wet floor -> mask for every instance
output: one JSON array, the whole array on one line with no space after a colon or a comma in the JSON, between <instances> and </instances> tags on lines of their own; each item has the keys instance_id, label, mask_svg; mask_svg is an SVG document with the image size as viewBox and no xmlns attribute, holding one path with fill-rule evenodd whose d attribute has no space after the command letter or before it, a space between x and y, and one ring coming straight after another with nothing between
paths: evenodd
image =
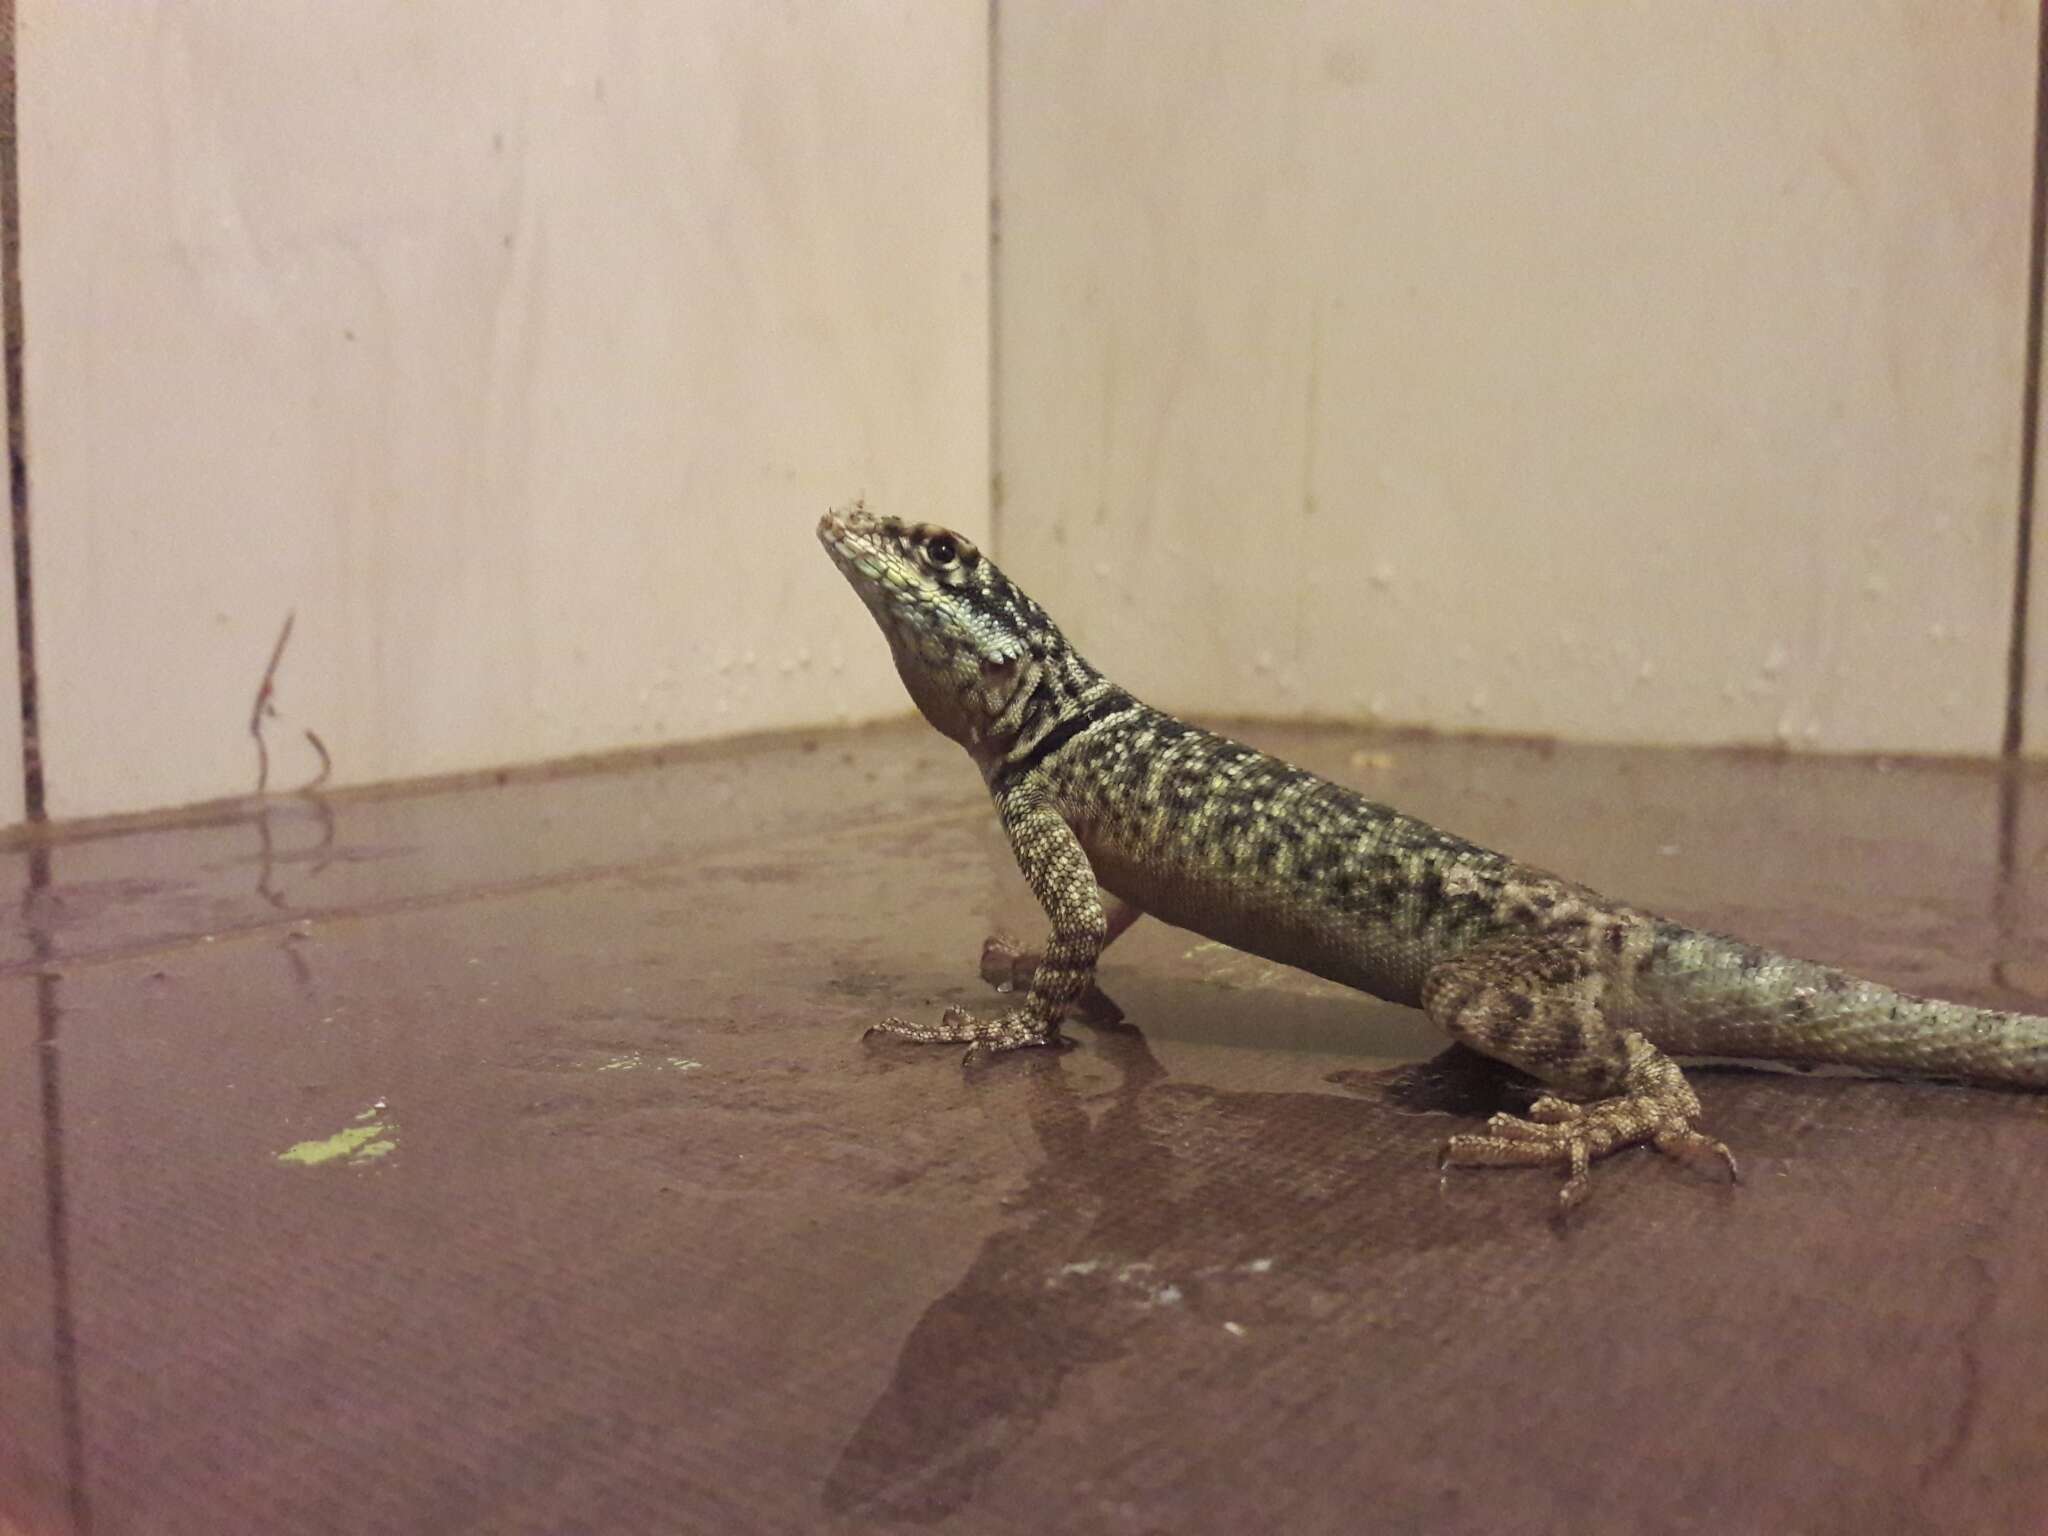
<instances>
[{"instance_id":1,"label":"wet floor","mask_svg":"<svg viewBox=\"0 0 2048 1536\"><path fill-rule=\"evenodd\" d=\"M1711 1128L1744 1159L1736 1190L1637 1152L1600 1167L1592 1202L1561 1230L1547 1171L1436 1173L1436 1146L1502 1096L1495 1076L1465 1070L1418 1017L1145 923L1113 950L1103 978L1132 1027L1074 1031L1079 1047L962 1070L958 1052L857 1038L878 1014L972 1002L983 930L1037 927L966 759L919 727L685 753L652 766L435 794L303 802L0 853L17 905L0 939L0 1532L1166 1532L2043 1531L2048 1517L2048 1097L1722 1070L1696 1076ZM1931 992L2048 1006L2048 778L2003 787L1995 769L1568 749L1255 728L1244 735L1465 833L1667 911Z\"/></svg>"}]
</instances>

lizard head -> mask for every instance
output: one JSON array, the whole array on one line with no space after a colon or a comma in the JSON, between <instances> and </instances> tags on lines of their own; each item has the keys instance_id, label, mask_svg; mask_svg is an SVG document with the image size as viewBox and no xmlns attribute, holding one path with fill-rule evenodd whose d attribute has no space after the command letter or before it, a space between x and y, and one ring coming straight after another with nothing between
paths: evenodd
<instances>
[{"instance_id":1,"label":"lizard head","mask_svg":"<svg viewBox=\"0 0 2048 1536\"><path fill-rule=\"evenodd\" d=\"M1042 609L1020 591L963 535L936 525L875 516L857 502L851 508L826 512L817 529L822 544L871 612L888 641L899 672L920 712L944 734L973 750L1009 702L1036 651L1039 660L1058 639Z\"/></svg>"}]
</instances>

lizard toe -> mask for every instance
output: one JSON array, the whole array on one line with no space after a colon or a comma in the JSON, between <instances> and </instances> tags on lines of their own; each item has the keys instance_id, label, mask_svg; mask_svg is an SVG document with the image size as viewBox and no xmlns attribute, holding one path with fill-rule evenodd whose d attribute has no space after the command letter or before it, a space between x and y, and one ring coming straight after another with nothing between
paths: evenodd
<instances>
[{"instance_id":1,"label":"lizard toe","mask_svg":"<svg viewBox=\"0 0 2048 1536\"><path fill-rule=\"evenodd\" d=\"M1579 1120L1586 1115L1586 1106L1551 1095L1543 1095L1528 1106L1526 1121L1542 1124L1563 1124Z\"/></svg>"},{"instance_id":2,"label":"lizard toe","mask_svg":"<svg viewBox=\"0 0 2048 1536\"><path fill-rule=\"evenodd\" d=\"M958 1008L948 1008L936 1024L922 1024L891 1016L871 1025L863 1032L862 1039L881 1034L923 1043L967 1043L987 1040L1002 1030L1003 1021L986 1021Z\"/></svg>"},{"instance_id":3,"label":"lizard toe","mask_svg":"<svg viewBox=\"0 0 2048 1536\"><path fill-rule=\"evenodd\" d=\"M1739 1165L1732 1151L1725 1143L1688 1127L1664 1130L1651 1139L1656 1151L1703 1172L1716 1161L1725 1166L1731 1183L1742 1183Z\"/></svg>"},{"instance_id":4,"label":"lizard toe","mask_svg":"<svg viewBox=\"0 0 2048 1536\"><path fill-rule=\"evenodd\" d=\"M1467 1134L1448 1138L1440 1159L1440 1166L1565 1166L1570 1172L1559 1194L1560 1211L1567 1212L1583 1202L1590 1192L1590 1162L1613 1148L1579 1125L1538 1124L1498 1115L1492 1118L1490 1134ZM1507 1122L1518 1128L1509 1132L1500 1122Z\"/></svg>"},{"instance_id":5,"label":"lizard toe","mask_svg":"<svg viewBox=\"0 0 2048 1536\"><path fill-rule=\"evenodd\" d=\"M1549 1145L1557 1140L1560 1130L1557 1123L1528 1118L1501 1111L1489 1117L1487 1124L1488 1133L1491 1138L1529 1144ZM1547 1157L1537 1157L1529 1160L1538 1162L1553 1160Z\"/></svg>"},{"instance_id":6,"label":"lizard toe","mask_svg":"<svg viewBox=\"0 0 2048 1536\"><path fill-rule=\"evenodd\" d=\"M984 940L979 965L981 979L1000 993L1007 993L1029 986L1041 958L1038 954L1026 951L1017 940L1007 934L997 933Z\"/></svg>"}]
</instances>

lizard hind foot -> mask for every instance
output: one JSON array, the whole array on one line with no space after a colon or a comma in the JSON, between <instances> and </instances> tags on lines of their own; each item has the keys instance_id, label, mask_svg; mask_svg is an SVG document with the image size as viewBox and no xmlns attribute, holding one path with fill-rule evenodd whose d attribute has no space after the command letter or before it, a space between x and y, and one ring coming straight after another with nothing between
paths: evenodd
<instances>
[{"instance_id":1,"label":"lizard hind foot","mask_svg":"<svg viewBox=\"0 0 2048 1536\"><path fill-rule=\"evenodd\" d=\"M983 980L1000 994L1027 991L1043 959L1041 952L1025 950L1015 938L998 933L984 940L980 961L980 973ZM1120 1005L1091 980L1081 994L1068 1005L1068 1014L1093 1028L1110 1029L1124 1024L1125 1015Z\"/></svg>"},{"instance_id":2,"label":"lizard hind foot","mask_svg":"<svg viewBox=\"0 0 2048 1536\"><path fill-rule=\"evenodd\" d=\"M1559 1196L1561 1211L1569 1212L1590 1194L1590 1163L1633 1144L1647 1143L1661 1153L1696 1167L1713 1162L1724 1164L1732 1181L1740 1182L1739 1167L1727 1145L1698 1131L1692 1123L1701 1108L1673 1066L1668 1074L1656 1073L1657 1081L1632 1083L1629 1093L1581 1104L1548 1094L1531 1104L1525 1117L1500 1112L1488 1120L1486 1133L1451 1136L1442 1151L1443 1166L1563 1166L1570 1170Z\"/></svg>"},{"instance_id":3,"label":"lizard hind foot","mask_svg":"<svg viewBox=\"0 0 2048 1536\"><path fill-rule=\"evenodd\" d=\"M1039 953L1026 950L1016 939L1007 934L997 933L988 937L983 944L979 967L982 980L1001 994L1028 989L1042 958Z\"/></svg>"}]
</instances>

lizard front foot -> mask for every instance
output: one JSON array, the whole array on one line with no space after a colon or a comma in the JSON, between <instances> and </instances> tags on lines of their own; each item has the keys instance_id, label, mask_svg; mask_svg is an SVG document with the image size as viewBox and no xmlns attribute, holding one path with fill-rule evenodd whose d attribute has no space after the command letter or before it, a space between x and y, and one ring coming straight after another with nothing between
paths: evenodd
<instances>
[{"instance_id":1,"label":"lizard front foot","mask_svg":"<svg viewBox=\"0 0 2048 1536\"><path fill-rule=\"evenodd\" d=\"M1024 1009L1011 1010L993 1019L984 1019L958 1008L947 1008L937 1025L920 1024L892 1017L868 1027L862 1038L882 1033L922 1043L956 1043L969 1045L969 1057L1035 1046L1064 1046L1057 1023L1046 1024Z\"/></svg>"},{"instance_id":2,"label":"lizard front foot","mask_svg":"<svg viewBox=\"0 0 2048 1536\"><path fill-rule=\"evenodd\" d=\"M1674 1064L1643 1046L1639 1036L1630 1039L1629 1092L1581 1105L1548 1094L1534 1101L1525 1118L1501 1112L1489 1118L1487 1133L1452 1136L1442 1150L1442 1166L1566 1166L1571 1171L1559 1195L1561 1211L1570 1211L1590 1194L1590 1162L1633 1144L1647 1143L1663 1154L1696 1165L1717 1160L1725 1165L1732 1181L1740 1182L1739 1168L1729 1147L1693 1128L1701 1106Z\"/></svg>"}]
</instances>

